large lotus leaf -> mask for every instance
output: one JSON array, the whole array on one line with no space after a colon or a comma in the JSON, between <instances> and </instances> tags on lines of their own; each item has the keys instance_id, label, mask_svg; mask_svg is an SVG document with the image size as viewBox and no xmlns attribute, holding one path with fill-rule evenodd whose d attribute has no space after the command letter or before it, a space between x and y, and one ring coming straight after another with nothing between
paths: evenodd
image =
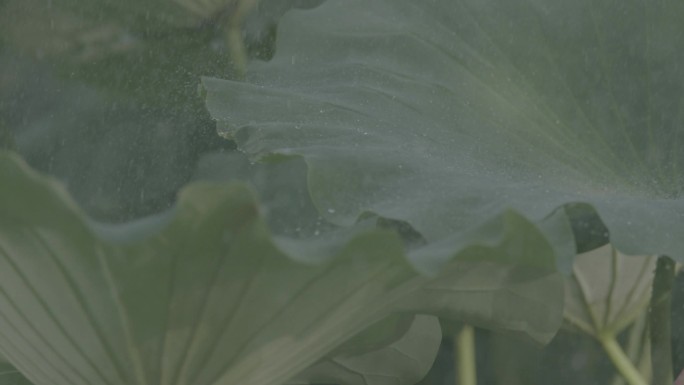
<instances>
[{"instance_id":1,"label":"large lotus leaf","mask_svg":"<svg viewBox=\"0 0 684 385\"><path fill-rule=\"evenodd\" d=\"M306 164L298 157L270 164L250 163L242 153L207 153L199 162L196 178L216 180L239 180L248 181L258 191L263 208L268 211L268 221L270 229L279 236L276 242L285 250L290 245L297 245L295 253L302 255L316 255L316 242L307 241L305 246L292 239L333 236L321 245L327 247L334 245L335 227L320 218L310 201L306 184ZM504 318L510 318L506 315L507 302L518 303L516 298L526 298L519 306L532 305L528 310L518 307L516 311L530 311L532 315L541 313L538 306L548 299L545 293L538 291L538 281L532 280L525 282L524 267L520 270L508 265L472 263L463 262L443 272L425 287L406 299L406 309L418 309L442 316L442 325L452 326L451 321L462 317L457 313L452 314L446 309L456 309L440 302L441 300L456 301L462 304L469 303L468 307L483 314L473 320L482 326L497 328L501 320L487 313L491 310L490 293L503 285L507 290L501 291L496 305ZM439 274L445 260L452 258L456 245L446 243L433 245L414 251L412 257L421 268L433 274ZM563 215L553 215L544 220L544 229L553 230L565 224ZM396 330L402 333L402 324L407 324L404 318L393 323L378 325L386 331ZM472 291L472 287L488 288L477 294ZM467 295L457 298L458 287ZM488 233L496 234L502 231L493 229ZM480 239L489 244L497 241ZM414 244L404 239L409 248ZM460 322L455 322L454 327L460 328ZM514 265L520 261L507 261ZM556 243L564 245L559 238ZM369 340L365 338L363 343L367 344ZM308 250L313 247L314 253ZM530 255L525 258L535 257Z\"/></svg>"},{"instance_id":2,"label":"large lotus leaf","mask_svg":"<svg viewBox=\"0 0 684 385\"><path fill-rule=\"evenodd\" d=\"M591 203L606 224L613 244L626 254L665 254L684 259L684 202L682 198L684 153L682 101L684 68L678 64L684 52L684 3L679 1L547 0L517 1L495 0L428 1L394 0L330 0L314 10L291 12L281 21L275 57L269 63L253 63L246 83L204 78L208 107L223 134L235 138L243 149L258 159L279 154L304 156L309 165L309 186L316 205L324 216L335 223L350 225L365 211L408 222L430 242L456 236L466 242L469 231L510 207L537 221L567 202Z\"/></svg>"},{"instance_id":3,"label":"large lotus leaf","mask_svg":"<svg viewBox=\"0 0 684 385\"><path fill-rule=\"evenodd\" d=\"M510 211L482 229L477 244L452 254L436 275L421 274L428 261L407 259L400 239L392 232L370 228L365 224L308 239L272 239L251 193L241 184L196 183L182 191L172 211L121 225L106 225L88 220L58 184L35 173L13 155L2 154L0 162L0 351L36 385L77 385L175 383L180 385L277 384L299 373L372 324L396 313L441 313L527 335L545 343L554 335L562 320L562 277L554 272L553 249L534 225ZM473 278L497 270L497 286L484 278L459 283L459 274ZM478 266L492 267L479 273ZM419 301L421 291L430 292Z\"/></svg>"},{"instance_id":4,"label":"large lotus leaf","mask_svg":"<svg viewBox=\"0 0 684 385\"><path fill-rule=\"evenodd\" d=\"M268 211L269 228L279 236L276 240L280 247L287 249L292 245L296 246L295 254L314 256L321 249L315 246L329 247L335 244L335 227L321 218L311 204L306 185L306 165L300 158L293 158L271 164L250 163L242 153L207 153L199 162L196 178L215 180L247 180L259 193L263 208ZM461 314L449 314L450 306L440 303L442 299L459 302L474 310L471 320L482 326L499 328L500 319L488 313L492 306L490 293L503 286L507 289L498 295L498 311L504 319L512 319L506 313L507 309L514 309L506 303L517 303L521 306L534 305L526 310L517 306L516 311L529 311L533 314L541 314L538 306L548 299L547 294L538 290L539 281L531 280L526 284L524 272L527 268L518 269L512 266L523 261L510 260L511 265L505 264L476 263L469 266L466 261L454 266L450 272L442 274L412 296L406 298L406 307L439 314L443 325L452 326L452 321L460 319ZM431 274L440 274L445 261L453 257L453 250L459 249L457 244L442 241L416 250L411 255L421 269ZM559 212L545 219L543 229L553 231L565 225L563 213ZM503 230L493 228L482 233L479 239L470 239L474 243L494 244L498 240L482 238L483 234L499 234ZM322 243L308 241L303 244L295 239L333 236ZM402 320L398 325L381 325L385 330L396 329L401 331ZM458 287L468 294L460 298L454 292ZM479 295L471 290L474 286L483 289ZM525 256L525 260L535 259L533 253ZM404 240L408 247L417 246L409 241ZM564 245L563 240L556 238L557 244ZM457 321L453 327L460 328L461 323ZM530 246L539 241L530 239ZM512 244L506 247L526 247ZM525 298L523 302L517 302L517 298ZM494 227L502 225L495 222ZM476 317L477 311L482 314Z\"/></svg>"},{"instance_id":5,"label":"large lotus leaf","mask_svg":"<svg viewBox=\"0 0 684 385\"><path fill-rule=\"evenodd\" d=\"M575 261L572 277L566 278L565 319L569 327L580 330L592 336L615 335L620 332L637 317L645 312L649 302L654 274L656 256L644 257L626 256L618 252L612 245L608 244L592 251L578 255Z\"/></svg>"}]
</instances>

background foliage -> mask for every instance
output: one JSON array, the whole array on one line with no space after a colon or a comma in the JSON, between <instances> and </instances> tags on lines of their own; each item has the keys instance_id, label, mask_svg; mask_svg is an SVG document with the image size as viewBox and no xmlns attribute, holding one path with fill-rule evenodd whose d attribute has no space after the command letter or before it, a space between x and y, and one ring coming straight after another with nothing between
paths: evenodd
<instances>
[{"instance_id":1,"label":"background foliage","mask_svg":"<svg viewBox=\"0 0 684 385\"><path fill-rule=\"evenodd\" d=\"M43 2L5 0L0 6L0 33L2 37L0 83L0 142L3 147L14 147L35 169L54 175L64 183L69 192L90 217L103 221L120 223L159 212L172 206L179 189L192 180L239 180L249 182L257 192L270 230L274 234L295 239L302 239L321 234L335 233L340 225L352 223L358 213L333 204L344 200L330 198L322 204L320 196L314 205L308 199L307 168L300 160L259 166L252 165L245 154L235 151L236 143L256 156L274 150L268 147L254 147L250 141L254 134L244 135L247 130L235 131L235 121L240 129L253 124L251 115L257 112L260 119L273 119L280 124L298 125L298 121L292 122L285 118L296 109L288 105L288 111L281 111L274 107L251 110L241 102L262 103L270 97L268 91L246 99L221 99L223 109L228 101L232 109L219 111L212 94L240 92L244 96L251 86L236 83L228 87L219 82L205 81L205 86L209 93L209 106L215 118L226 121L225 126L234 125L230 140L215 136L214 124L197 92L199 75L230 79L236 77L222 34L221 4L209 4L203 12L189 12L187 7L172 7L163 2L98 2L96 7L83 7L83 2L69 1L48 8ZM425 27L433 18L446 17L450 14L430 5L425 7L426 13L397 13L397 8L387 7L388 2L375 2L371 5L356 1L337 8L332 0L328 7L304 13L295 12L276 33L275 23L286 9L296 5L311 7L314 2L263 2L257 13L252 14L243 27L251 58L267 60L276 55L275 59L268 64L255 64L250 80L269 85L277 84L278 90L289 93L293 87L317 87L315 75L325 76L320 86L334 88L357 83L374 84L363 77L364 71L340 71L341 67L333 66L338 75L330 77L322 63L326 60L342 65L345 61L339 58L353 50L355 57L370 61L377 66L392 58L394 65L410 67L414 65L423 68L426 55L415 55L415 47L421 52L430 50L413 41L396 45L398 50L387 55L375 49L396 39L406 39L406 35L391 29L398 26L426 39L445 43L452 56L444 60L455 60L462 64L467 62L465 45L457 45L449 33L436 33ZM613 369L593 340L585 336L571 335L563 331L543 350L507 336L481 331L479 349L481 362L491 362L480 367L482 383L500 384L529 383L606 383L613 379ZM556 91L553 87L562 68L575 68L586 56L550 50L545 56L537 52L528 55L508 56L513 61L506 61L507 67L496 68L489 74L480 74L486 83L505 78L508 71L517 74L510 89L505 90L512 95L524 95L534 99L534 91L544 91L537 95L540 99ZM397 136L391 140L384 129L373 127L368 132L352 132L352 141L344 142L347 149L358 145L371 147L379 143L398 153L378 151L378 147L372 148L374 158L383 153L387 158L378 157L394 165L403 165L404 169L388 176L424 175L440 178L439 174L419 171L426 163L408 164L403 159L414 158L431 146L428 133L414 131L426 116L434 116L439 107L420 105L422 115L414 121L402 116L402 124L414 123L404 132L409 136ZM639 193L638 200L654 219L638 224L650 234L654 231L652 223L664 223L669 234L676 231L670 222L662 221L661 211L652 210L649 202L673 195L678 196L679 179L673 177L671 184L652 190L638 184L640 176L652 176L651 169L668 172L659 166L668 160L660 159L648 142L634 141L644 144L645 164L638 160L639 156L611 159L607 167L619 172L614 181L625 183ZM398 230L408 248L439 238L451 225L425 223L406 211L430 213L427 207L403 196L398 196L388 205L376 207L375 213L385 214L377 223L382 227ZM606 16L615 12L609 7L596 11L595 15L606 17L600 20L601 32L606 39L624 37L624 31L638 25L635 34L647 31L665 34L677 21L667 17L678 12L664 12L677 5L672 2L664 2L653 8L657 10L646 14L653 19L643 25L636 16L638 10L630 3L619 7L626 12L624 17L616 19L617 29ZM529 40L506 41L505 37L520 26L508 24L495 18L508 18L523 10L513 7L494 12L495 17L490 25L481 24L483 28L493 28L488 38L498 42L494 48L524 52L518 44L528 44ZM453 383L449 344L443 344L438 362L423 383ZM332 107L345 100L341 93L328 95L322 108L330 108L329 113L319 115L307 104L307 122L312 126L314 121L320 127L339 118ZM490 96L478 94L471 100L453 100L442 94L437 100L461 106L463 112L477 113L491 100ZM572 223L578 236L578 228L589 227L583 234L595 233L586 243L580 242L579 246L590 249L607 241L604 230L595 231L594 221L579 220ZM531 57L538 59L539 68L547 68L550 60L557 64L553 73L535 72L531 66L528 75L519 73L520 66L516 61L527 60ZM306 153L307 148L299 143L291 145L286 141L303 139L293 135L280 141L276 152L289 156L298 153ZM319 178L323 175L340 175L340 169L329 168L334 162L319 161L318 168L309 169L309 177ZM492 12L485 7L496 2L482 2L482 8L471 8L464 16L476 21L486 20L477 16L479 12ZM622 68L621 76L628 77L642 69L645 64L637 60L632 67ZM8 368L8 374L0 377L8 383L22 383L23 379ZM640 164L636 182L619 173L630 172L632 164ZM401 50L409 50L412 57L420 58L422 62L401 61ZM616 69L625 60L602 61L604 68ZM597 82L607 82L613 85L628 87L622 80L600 78ZM427 64L435 67L433 75L443 69L441 60L428 60ZM658 243L659 250L671 251L673 246L651 239L646 244ZM402 88L400 93L407 103L417 94ZM330 14L338 17L348 14L353 15L337 26ZM463 160L446 156L437 158L462 166ZM320 39L325 40L325 46L336 47L334 52L321 52ZM613 95L628 97L634 93L628 90L613 90ZM328 193L344 192L339 183L319 182L319 187L330 183L337 189ZM313 55L301 55L299 50L306 50L308 44L313 45ZM641 77L629 78L633 87L642 86ZM622 237L623 244L638 249L643 243L633 247L633 240ZM292 66L301 73L288 70L270 70L279 66ZM662 141L676 149L676 141L668 141L667 135L657 139ZM576 90L569 90L576 102L584 94ZM514 88L530 80L534 87L526 88ZM521 17L524 22L536 26L539 21ZM362 159L360 150L354 150L352 159ZM411 70L402 73L408 76L418 76L419 72ZM561 191L574 199L583 201L586 194L580 197ZM630 331L626 329L620 338L628 341ZM547 9L547 11L566 14L566 9ZM380 57L376 63L374 56L362 54L375 51ZM367 19L354 16L359 7ZM538 211L545 215L551 205L547 204ZM455 24L467 32L467 22ZM545 107L552 109L557 108L552 99ZM481 52L497 58L499 54L493 51ZM370 13L371 7L379 4L382 9ZM421 197L421 201L435 203L433 198ZM633 51L616 52L618 58ZM583 82L573 82L571 86L584 87ZM569 119L573 111L565 111L564 119ZM668 58L667 53L676 51L664 50L661 57ZM584 148L589 153L594 154L603 152ZM349 36L354 41L354 45L346 45ZM534 47L550 48L548 44L538 44ZM311 136L314 146L320 136ZM620 220L623 206L616 209ZM473 46L490 47L486 44L472 43ZM382 28L390 28L392 32L386 35ZM356 204L354 209L372 207ZM261 137L263 143L270 143L268 137ZM580 168L590 174L594 168ZM525 355L519 354L520 348L530 353ZM619 111L610 117L615 119L623 111ZM362 194L373 196L368 190L362 190ZM331 155L329 148L324 146L323 151ZM272 163L281 160L265 157ZM657 24L661 30L648 29ZM557 44L564 50L569 44ZM593 137L598 134L593 131L586 134ZM590 143L580 138L578 144ZM280 243L280 247L286 247L293 244ZM275 48L276 34L280 45ZM624 234L626 222L620 225ZM299 88L298 93L307 93L303 88ZM508 197L503 194L501 198L505 203ZM469 35L457 30L461 37ZM298 222L291 219L296 212ZM653 113L653 122L660 116ZM391 20L396 24L386 23L382 20ZM548 32L542 22L540 29ZM373 104L366 104L367 108L374 109ZM467 147L469 142L465 141L461 145ZM564 268L570 268L570 264L566 262ZM296 191L285 194L280 191ZM407 190L396 187L395 191ZM389 183L393 179L382 179ZM297 33L295 26L302 29ZM414 227L406 225L409 221ZM617 226L615 221L609 225ZM333 139L339 143L339 137Z\"/></svg>"}]
</instances>

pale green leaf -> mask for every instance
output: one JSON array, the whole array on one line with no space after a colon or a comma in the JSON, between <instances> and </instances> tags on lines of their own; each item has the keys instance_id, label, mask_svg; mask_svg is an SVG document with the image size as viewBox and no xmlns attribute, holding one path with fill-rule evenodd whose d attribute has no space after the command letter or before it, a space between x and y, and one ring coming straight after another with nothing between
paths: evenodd
<instances>
[{"instance_id":1,"label":"pale green leaf","mask_svg":"<svg viewBox=\"0 0 684 385\"><path fill-rule=\"evenodd\" d=\"M597 249L578 255L573 268L573 276L566 278L565 305L564 317L569 326L580 330L591 335L597 336L608 333L614 335L618 333L646 311L649 302L655 267L656 256L627 256L617 251L612 245L608 244Z\"/></svg>"},{"instance_id":2,"label":"pale green leaf","mask_svg":"<svg viewBox=\"0 0 684 385\"><path fill-rule=\"evenodd\" d=\"M466 245L470 231L511 208L536 222L568 203L584 202L593 206L605 224L615 247L628 254L667 254L682 261L684 254L684 222L683 125L684 68L678 64L684 51L684 5L681 1L547 0L518 1L496 0L426 1L396 0L330 0L312 11L293 11L281 22L275 58L267 63L253 63L246 83L205 78L207 105L220 130L256 159L278 154L303 156L309 165L309 187L319 212L335 224L350 225L365 211L408 222L430 242L458 238ZM567 227L546 233L550 240L567 239Z\"/></svg>"}]
</instances>

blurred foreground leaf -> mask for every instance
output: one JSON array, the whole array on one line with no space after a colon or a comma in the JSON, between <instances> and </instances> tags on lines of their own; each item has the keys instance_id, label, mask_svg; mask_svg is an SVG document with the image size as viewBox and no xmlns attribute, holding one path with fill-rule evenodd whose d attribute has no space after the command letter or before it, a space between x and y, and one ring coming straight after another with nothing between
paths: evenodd
<instances>
[{"instance_id":1,"label":"blurred foreground leaf","mask_svg":"<svg viewBox=\"0 0 684 385\"><path fill-rule=\"evenodd\" d=\"M195 183L183 189L173 210L133 222L110 226L89 220L54 180L36 174L13 154L0 154L0 348L10 362L37 385L71 385L175 383L182 385L242 384L261 385L279 384L316 363L372 324L396 313L428 313L525 335L546 343L560 326L562 311L562 278L555 270L553 250L536 227L515 213L507 213L480 229L473 244L462 249L436 244L408 257L399 238L392 232L374 229L368 222L307 238L271 237L252 193L242 184ZM365 370L363 360L350 357L346 364Z\"/></svg>"}]
</instances>

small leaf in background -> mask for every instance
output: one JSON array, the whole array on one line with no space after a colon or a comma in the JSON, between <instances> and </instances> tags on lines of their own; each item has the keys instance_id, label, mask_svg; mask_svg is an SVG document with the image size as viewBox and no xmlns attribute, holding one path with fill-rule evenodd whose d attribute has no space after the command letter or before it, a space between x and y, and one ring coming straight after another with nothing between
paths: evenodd
<instances>
[{"instance_id":1,"label":"small leaf in background","mask_svg":"<svg viewBox=\"0 0 684 385\"><path fill-rule=\"evenodd\" d=\"M619 253L612 245L608 244L597 249L578 255L575 261L572 277L566 278L566 289L564 317L568 326L589 334L595 336L607 333L616 335L646 311L650 297L656 260L656 256L630 256Z\"/></svg>"}]
</instances>

